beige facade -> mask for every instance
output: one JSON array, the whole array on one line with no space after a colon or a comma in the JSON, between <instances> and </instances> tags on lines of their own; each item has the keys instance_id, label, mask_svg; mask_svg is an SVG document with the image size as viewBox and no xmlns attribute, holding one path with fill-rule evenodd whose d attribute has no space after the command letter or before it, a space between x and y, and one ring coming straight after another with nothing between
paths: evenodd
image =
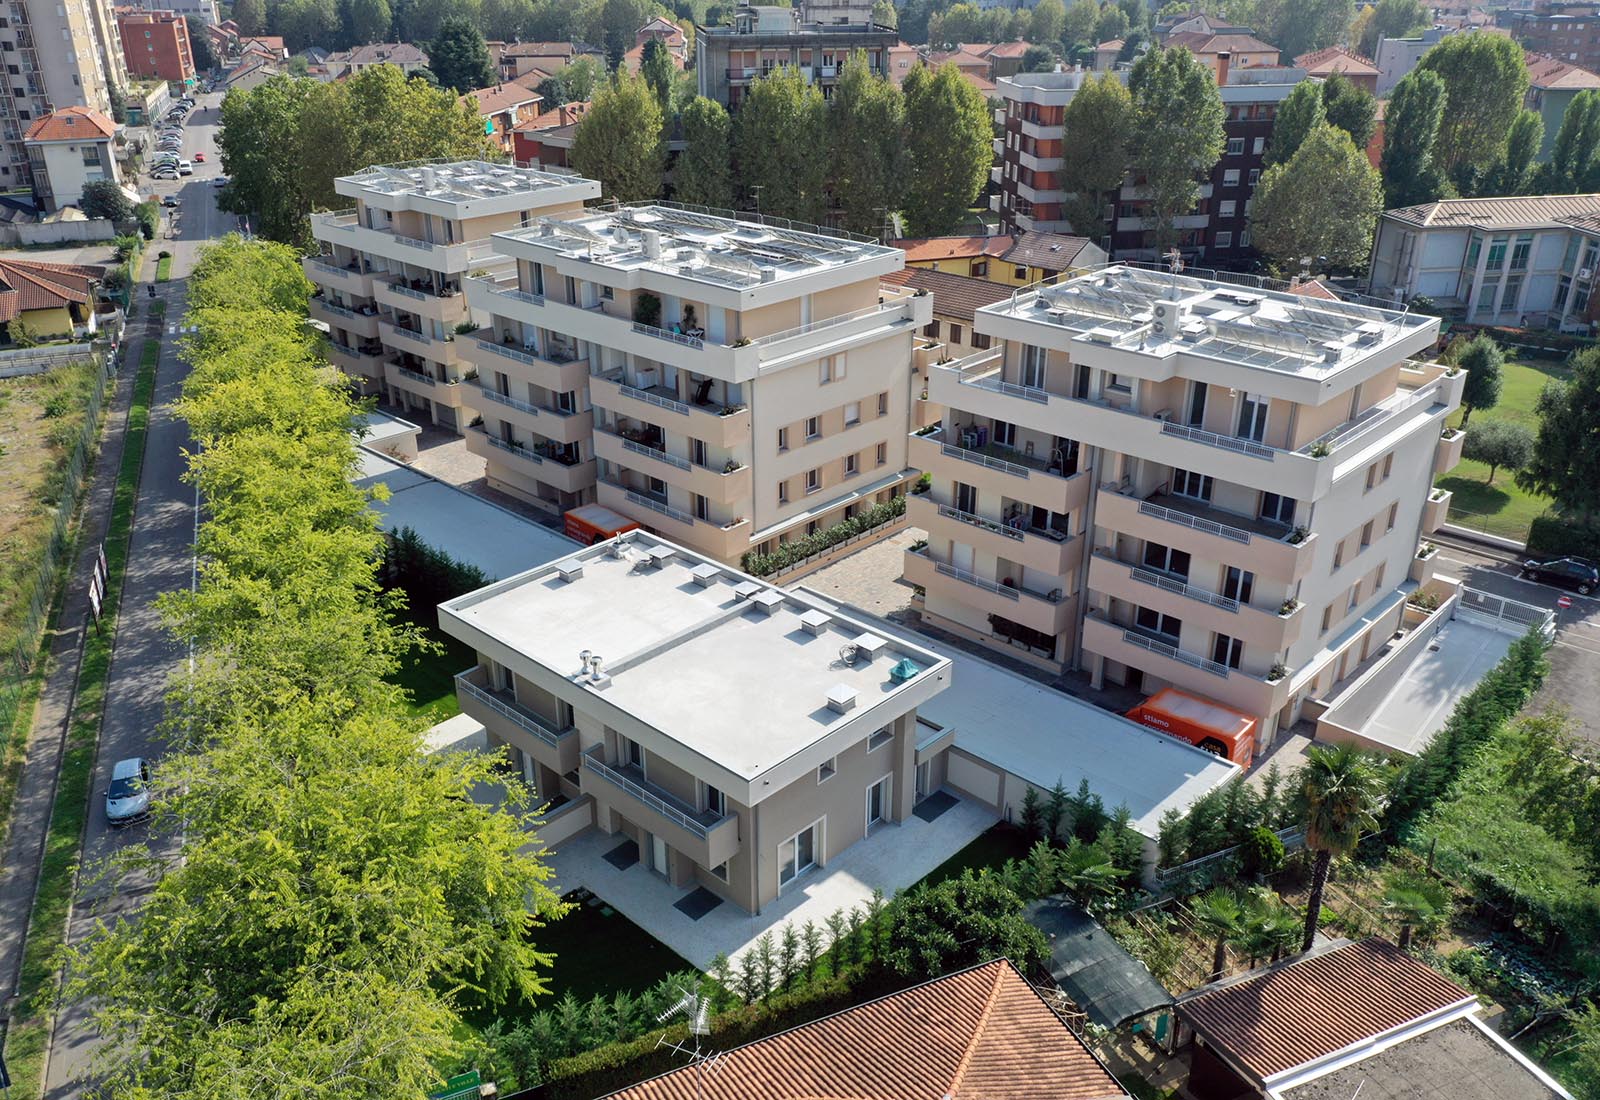
<instances>
[{"instance_id":1,"label":"beige facade","mask_svg":"<svg viewBox=\"0 0 1600 1100\"><path fill-rule=\"evenodd\" d=\"M597 501L678 542L726 562L822 529L900 491L910 474L906 438L923 385L913 365L912 342L931 316L931 298L879 283L879 277L902 266L902 253L870 242L731 220L662 204L545 218L494 237L493 249L514 261L514 270L467 279L466 303L486 324L456 350L479 374L464 398L483 424L468 436L469 447L484 457L489 484L554 512Z\"/></svg>"},{"instance_id":2,"label":"beige facade","mask_svg":"<svg viewBox=\"0 0 1600 1100\"><path fill-rule=\"evenodd\" d=\"M1327 690L1386 641L1415 582L1419 538L1439 524L1444 510L1430 495L1431 476L1459 459L1459 439L1440 432L1459 400L1465 376L1409 358L1433 346L1437 320L1117 266L978 311L977 328L995 338L995 349L931 368L930 402L945 409L943 423L913 436L911 460L934 476L929 493L911 501L912 521L929 532L928 545L906 555L905 576L924 589L924 615L932 622L1054 669L1083 668L1096 686L1110 682L1150 692L1172 685L1257 715L1262 745L1297 718L1301 702Z\"/></svg>"},{"instance_id":3,"label":"beige facade","mask_svg":"<svg viewBox=\"0 0 1600 1100\"><path fill-rule=\"evenodd\" d=\"M469 275L508 271L511 261L495 252L490 235L522 224L537 214L578 209L585 199L598 196L597 183L479 161L373 168L335 181L336 190L357 204L348 210L312 215L312 230L323 251L303 261L307 276L317 287L309 312L327 326L331 343L330 359L366 393L377 394L415 417L458 432L467 432L464 391L473 385L472 366L459 355L458 328L476 328L462 285Z\"/></svg>"},{"instance_id":4,"label":"beige facade","mask_svg":"<svg viewBox=\"0 0 1600 1100\"><path fill-rule=\"evenodd\" d=\"M600 831L636 842L643 867L680 887L701 886L752 913L803 883L805 874L876 830L902 822L945 769L918 755L916 707L949 685L950 661L911 642L882 636L802 596L760 582L641 531L441 605L441 628L479 652L479 664L457 678L462 711L485 725L493 745L506 747L537 795L565 816L574 802Z\"/></svg>"}]
</instances>

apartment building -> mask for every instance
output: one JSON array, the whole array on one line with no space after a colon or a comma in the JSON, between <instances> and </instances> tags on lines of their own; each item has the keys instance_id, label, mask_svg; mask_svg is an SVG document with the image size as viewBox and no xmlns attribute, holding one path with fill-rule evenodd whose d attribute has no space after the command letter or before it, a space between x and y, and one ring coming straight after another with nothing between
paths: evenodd
<instances>
[{"instance_id":1,"label":"apartment building","mask_svg":"<svg viewBox=\"0 0 1600 1100\"><path fill-rule=\"evenodd\" d=\"M119 8L116 17L129 74L137 78L154 78L170 82L184 82L195 75L195 67L186 18L173 11L140 11Z\"/></svg>"},{"instance_id":2,"label":"apartment building","mask_svg":"<svg viewBox=\"0 0 1600 1100\"><path fill-rule=\"evenodd\" d=\"M905 555L904 576L924 589L924 617L934 624L1053 669L1084 669L1095 687L1119 684L1148 694L1170 685L1254 715L1260 746L1297 719L1301 705L1343 679L1393 634L1409 591L1430 576L1418 540L1442 522L1449 495L1430 496L1431 480L1460 459L1460 433L1441 434L1446 417L1458 406L1464 375L1409 359L1436 342L1439 322L1434 318L1115 265L978 310L976 327L996 341L992 350L930 368L930 401L947 409L942 424L912 438L912 462L932 475L932 490L907 502L911 521L928 532L927 546Z\"/></svg>"},{"instance_id":3,"label":"apartment building","mask_svg":"<svg viewBox=\"0 0 1600 1100\"><path fill-rule=\"evenodd\" d=\"M1591 71L1600 71L1600 2L1554 2L1541 5L1532 10L1505 11L1497 20L1508 26L1514 38L1531 52L1550 56Z\"/></svg>"},{"instance_id":4,"label":"apartment building","mask_svg":"<svg viewBox=\"0 0 1600 1100\"><path fill-rule=\"evenodd\" d=\"M879 282L902 265L902 252L866 239L730 219L663 203L536 217L526 227L496 234L491 250L515 261L515 273L466 279L466 304L489 320L476 336L453 347L479 374L463 398L482 422L467 433L467 447L484 458L489 485L554 512L597 501L698 552L726 562L824 528L901 491L909 477L905 439L914 392L912 340L933 317L930 296Z\"/></svg>"},{"instance_id":5,"label":"apartment building","mask_svg":"<svg viewBox=\"0 0 1600 1100\"><path fill-rule=\"evenodd\" d=\"M76 107L50 113L34 121L28 129L24 139L32 170L33 192L36 205L42 212L53 213L64 207L80 205L85 185L102 180L122 182L112 148L116 127L110 118L88 108Z\"/></svg>"},{"instance_id":6,"label":"apartment building","mask_svg":"<svg viewBox=\"0 0 1600 1100\"><path fill-rule=\"evenodd\" d=\"M1221 96L1226 110L1224 152L1203 187L1196 209L1176 220L1182 235L1178 245L1188 259L1221 268L1253 257L1249 235L1249 215L1278 107L1306 76L1304 70L1280 67L1234 68L1226 51L1217 57ZM1000 148L1001 165L993 171L999 190L990 200L1004 231L1041 230L1068 233L1074 230L1064 218L1065 193L1060 189L1064 111L1089 73L1078 70L1057 73L1021 74L998 82L1004 103L995 116L1005 129ZM1107 204L1103 234L1097 237L1114 258L1154 260L1148 197L1137 178L1129 176L1114 204Z\"/></svg>"},{"instance_id":7,"label":"apartment building","mask_svg":"<svg viewBox=\"0 0 1600 1100\"><path fill-rule=\"evenodd\" d=\"M347 210L312 215L312 232L322 251L302 262L316 290L310 305L311 318L326 324L331 342L330 359L365 394L377 395L419 420L462 431L463 375L471 369L458 357L457 327L473 326L462 288L468 274L509 271L511 261L495 252L490 236L525 223L540 213L576 210L600 193L598 184L584 179L477 161L376 167L335 180L335 190L356 204Z\"/></svg>"},{"instance_id":8,"label":"apartment building","mask_svg":"<svg viewBox=\"0 0 1600 1100\"><path fill-rule=\"evenodd\" d=\"M546 824L566 836L590 826L635 843L643 866L681 888L700 886L753 914L804 884L806 874L882 827L904 820L934 785L936 760L951 739L922 739L916 708L949 685L950 661L923 647L864 626L810 598L758 581L640 530L440 605L440 627L478 653L478 665L456 679L462 711L485 725L493 745L504 745L540 798L553 804Z\"/></svg>"},{"instance_id":9,"label":"apartment building","mask_svg":"<svg viewBox=\"0 0 1600 1100\"><path fill-rule=\"evenodd\" d=\"M864 9L858 0L814 1L800 8L741 5L734 11L732 26L696 27L695 44L699 94L720 102L729 109L736 109L752 82L783 66L797 68L807 79L818 84L825 98L830 97L843 64L854 51L864 51L875 74L888 77L890 51L898 45L898 32L870 22L870 4Z\"/></svg>"}]
</instances>

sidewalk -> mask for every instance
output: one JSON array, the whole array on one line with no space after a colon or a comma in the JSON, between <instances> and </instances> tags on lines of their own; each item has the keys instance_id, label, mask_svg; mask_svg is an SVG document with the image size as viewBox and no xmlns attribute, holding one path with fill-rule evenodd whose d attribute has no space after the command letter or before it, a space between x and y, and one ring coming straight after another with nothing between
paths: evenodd
<instances>
[{"instance_id":1,"label":"sidewalk","mask_svg":"<svg viewBox=\"0 0 1600 1100\"><path fill-rule=\"evenodd\" d=\"M93 476L78 521L78 551L71 565L63 607L49 640L46 677L34 717L0 865L0 991L8 1019L18 992L24 942L37 888L37 880L70 723L86 630L90 628L87 583L100 544L107 530L117 474L121 461L132 388L148 322L134 321L124 336L120 372L113 382L113 398L108 404Z\"/></svg>"}]
</instances>

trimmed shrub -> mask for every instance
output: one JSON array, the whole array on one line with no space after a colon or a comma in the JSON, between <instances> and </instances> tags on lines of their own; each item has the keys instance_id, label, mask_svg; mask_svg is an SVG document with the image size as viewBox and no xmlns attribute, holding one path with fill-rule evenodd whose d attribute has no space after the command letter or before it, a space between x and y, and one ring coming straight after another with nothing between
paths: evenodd
<instances>
[{"instance_id":1,"label":"trimmed shrub","mask_svg":"<svg viewBox=\"0 0 1600 1100\"><path fill-rule=\"evenodd\" d=\"M1546 513L1534 519L1530 526L1526 547L1529 552L1542 556L1561 556L1574 555L1595 558L1600 557L1600 528L1585 525L1581 522Z\"/></svg>"},{"instance_id":2,"label":"trimmed shrub","mask_svg":"<svg viewBox=\"0 0 1600 1100\"><path fill-rule=\"evenodd\" d=\"M424 542L412 528L405 527L391 533L378 576L384 587L405 592L410 615L432 624L435 605L483 586L488 580L480 568L460 561Z\"/></svg>"},{"instance_id":3,"label":"trimmed shrub","mask_svg":"<svg viewBox=\"0 0 1600 1100\"><path fill-rule=\"evenodd\" d=\"M781 571L804 559L828 549L856 535L887 523L904 514L906 505L904 495L899 495L884 503L877 504L838 524L778 547L772 554L762 554L752 551L744 553L741 564L744 571L755 576L764 576Z\"/></svg>"}]
</instances>

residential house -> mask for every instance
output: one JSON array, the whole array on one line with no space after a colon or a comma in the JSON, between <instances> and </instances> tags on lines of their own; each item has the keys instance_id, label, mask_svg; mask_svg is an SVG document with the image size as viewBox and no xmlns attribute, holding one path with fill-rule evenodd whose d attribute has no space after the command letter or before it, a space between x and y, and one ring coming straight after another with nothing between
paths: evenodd
<instances>
[{"instance_id":1,"label":"residential house","mask_svg":"<svg viewBox=\"0 0 1600 1100\"><path fill-rule=\"evenodd\" d=\"M376 395L406 411L406 417L460 432L467 428L462 377L472 369L458 354L468 340L457 340L456 327L473 319L461 286L469 272L509 273L512 261L497 251L489 236L542 212L579 209L584 199L599 198L599 185L587 180L475 161L413 167L375 167L335 180L335 191L356 203L350 212L313 214L310 227L322 253L303 259L304 271L317 289L309 307L312 320L326 326L331 340L330 360L365 394Z\"/></svg>"},{"instance_id":2,"label":"residential house","mask_svg":"<svg viewBox=\"0 0 1600 1100\"><path fill-rule=\"evenodd\" d=\"M716 100L733 111L753 81L781 66L795 67L807 80L818 84L825 98L830 97L842 65L854 51L863 51L874 73L888 76L888 52L899 44L897 33L867 21L844 24L808 20L808 8L750 6L742 1L734 12L732 25L696 28L695 44L699 94Z\"/></svg>"},{"instance_id":3,"label":"residential house","mask_svg":"<svg viewBox=\"0 0 1600 1100\"><path fill-rule=\"evenodd\" d=\"M994 96L996 85L990 77L991 64L987 57L959 45L955 49L948 51L933 51L923 54L926 67L939 68L947 64L955 66L965 80L987 98Z\"/></svg>"},{"instance_id":4,"label":"residential house","mask_svg":"<svg viewBox=\"0 0 1600 1100\"><path fill-rule=\"evenodd\" d=\"M1211 71L1219 86L1226 86L1229 69L1241 69L1278 66L1280 53L1277 48L1246 33L1223 33L1179 32L1167 36L1165 48L1185 47Z\"/></svg>"},{"instance_id":5,"label":"residential house","mask_svg":"<svg viewBox=\"0 0 1600 1100\"><path fill-rule=\"evenodd\" d=\"M1600 71L1600 3L1553 1L1530 9L1505 12L1502 17L1512 36L1530 52L1550 56L1593 72Z\"/></svg>"},{"instance_id":6,"label":"residential house","mask_svg":"<svg viewBox=\"0 0 1600 1100\"><path fill-rule=\"evenodd\" d=\"M1483 1007L1477 996L1394 945L1375 938L1329 945L1236 978L1209 985L1178 999L1176 1011L1184 1037L1193 1036L1191 1068L1185 1092L1195 1100L1350 1100L1357 1097L1434 1100L1570 1100L1572 1096L1483 1020Z\"/></svg>"},{"instance_id":7,"label":"residential house","mask_svg":"<svg viewBox=\"0 0 1600 1100\"><path fill-rule=\"evenodd\" d=\"M328 54L324 61L329 79L337 79L357 74L372 66L385 64L397 66L408 77L417 70L428 66L429 58L426 52L418 46L408 43L379 43L358 46L352 49Z\"/></svg>"},{"instance_id":8,"label":"residential house","mask_svg":"<svg viewBox=\"0 0 1600 1100\"><path fill-rule=\"evenodd\" d=\"M172 11L139 11L119 7L116 17L128 73L132 77L182 83L195 76L195 67L186 18Z\"/></svg>"},{"instance_id":9,"label":"residential house","mask_svg":"<svg viewBox=\"0 0 1600 1100\"><path fill-rule=\"evenodd\" d=\"M1375 89L1375 95L1386 98L1397 83L1412 71L1425 53L1449 34L1448 30L1434 26L1414 36L1402 38L1389 38L1380 36L1373 63L1381 70Z\"/></svg>"},{"instance_id":10,"label":"residential house","mask_svg":"<svg viewBox=\"0 0 1600 1100\"><path fill-rule=\"evenodd\" d=\"M650 40L659 41L675 59L678 68L682 69L688 61L688 38L682 27L664 15L657 14L636 31L635 47L641 49Z\"/></svg>"},{"instance_id":11,"label":"residential house","mask_svg":"<svg viewBox=\"0 0 1600 1100\"><path fill-rule=\"evenodd\" d=\"M289 53L281 36L266 36L240 36L235 39L234 49L241 59L258 58L275 64L286 62L289 57Z\"/></svg>"},{"instance_id":12,"label":"residential house","mask_svg":"<svg viewBox=\"0 0 1600 1100\"><path fill-rule=\"evenodd\" d=\"M236 63L217 83L216 89L224 91L239 90L250 90L285 71L284 67L260 57L247 55Z\"/></svg>"},{"instance_id":13,"label":"residential house","mask_svg":"<svg viewBox=\"0 0 1600 1100\"><path fill-rule=\"evenodd\" d=\"M1596 274L1600 272L1600 194L1443 200L1384 212L1374 239L1369 278L1372 294L1402 301L1421 295L1470 322L1589 332L1600 315L1600 296L1591 302Z\"/></svg>"},{"instance_id":14,"label":"residential house","mask_svg":"<svg viewBox=\"0 0 1600 1100\"><path fill-rule=\"evenodd\" d=\"M597 501L700 553L730 562L827 528L903 491L915 474L905 459L912 394L912 343L932 317L930 298L880 284L880 277L904 266L901 252L869 240L791 226L777 227L646 204L539 217L493 237L492 249L516 260L516 277L467 279L467 304L490 319L476 339L456 342L481 379L465 396L485 423L467 434L468 449L486 459L488 485L556 513Z\"/></svg>"},{"instance_id":15,"label":"residential house","mask_svg":"<svg viewBox=\"0 0 1600 1100\"><path fill-rule=\"evenodd\" d=\"M995 1100L1124 1100L1128 1095L1100 1061L1012 964L1002 958L901 991L721 1054L714 1073L692 1064L611 1094L610 1100L807 1100L822 1096L848 1096L856 1100L976 1097Z\"/></svg>"},{"instance_id":16,"label":"residential house","mask_svg":"<svg viewBox=\"0 0 1600 1100\"><path fill-rule=\"evenodd\" d=\"M1437 342L1438 319L1158 271L1113 266L1052 285L1031 288L976 311L976 330L992 339L993 349L929 368L929 401L945 410L941 427L914 444L911 460L933 478L912 521L928 531L928 544L905 557L905 578L924 589L923 620L1051 670L1083 669L1096 689L1112 684L1148 695L1172 686L1247 715L1255 724L1237 760L1243 764L1296 721L1306 700L1319 698L1386 643L1400 621L1406 596L1432 575L1417 557L1419 540L1443 518L1428 502L1430 480L1460 459L1461 438L1440 439L1445 420L1458 405L1464 376L1410 360Z\"/></svg>"},{"instance_id":17,"label":"residential house","mask_svg":"<svg viewBox=\"0 0 1600 1100\"><path fill-rule=\"evenodd\" d=\"M902 42L898 42L886 51L888 78L898 86L902 84L912 69L923 67L922 51L919 47L908 45Z\"/></svg>"},{"instance_id":18,"label":"residential house","mask_svg":"<svg viewBox=\"0 0 1600 1100\"><path fill-rule=\"evenodd\" d=\"M80 205L83 187L90 182L106 180L122 183L113 149L116 125L105 115L86 107L69 107L34 120L27 130L24 141L31 167L32 186L37 206L43 212L52 213L65 207Z\"/></svg>"},{"instance_id":19,"label":"residential house","mask_svg":"<svg viewBox=\"0 0 1600 1100\"><path fill-rule=\"evenodd\" d=\"M1198 9L1194 9L1187 12L1172 14L1158 21L1155 28L1156 42L1165 47L1174 34L1224 35L1229 34L1254 35L1253 29L1247 26L1227 23L1218 17Z\"/></svg>"},{"instance_id":20,"label":"residential house","mask_svg":"<svg viewBox=\"0 0 1600 1100\"><path fill-rule=\"evenodd\" d=\"M1006 76L1011 76L1021 71L1023 59L1031 43L1021 40L994 44L985 55L990 64L988 76L991 81Z\"/></svg>"},{"instance_id":21,"label":"residential house","mask_svg":"<svg viewBox=\"0 0 1600 1100\"><path fill-rule=\"evenodd\" d=\"M940 357L958 358L991 346L990 338L975 331L974 320L976 310L1009 297L1012 291L1000 283L985 279L908 266L902 270L881 277L885 284L904 287L932 295L932 320L922 328L922 336L941 345Z\"/></svg>"},{"instance_id":22,"label":"residential house","mask_svg":"<svg viewBox=\"0 0 1600 1100\"><path fill-rule=\"evenodd\" d=\"M104 266L51 263L27 260L0 258L0 321L6 325L8 338L15 338L20 323L34 339L66 337L92 334L96 327L94 307L98 288L105 275Z\"/></svg>"},{"instance_id":23,"label":"residential house","mask_svg":"<svg viewBox=\"0 0 1600 1100\"><path fill-rule=\"evenodd\" d=\"M493 138L503 152L510 153L513 148L513 131L517 126L531 122L538 114L543 97L520 83L508 82L470 92L459 98L463 105L470 100L475 103L477 112L484 121L484 135Z\"/></svg>"},{"instance_id":24,"label":"residential house","mask_svg":"<svg viewBox=\"0 0 1600 1100\"><path fill-rule=\"evenodd\" d=\"M542 112L529 121L518 125L513 131L513 159L518 166L547 170L571 168L570 155L577 124L589 107L588 101L574 101Z\"/></svg>"},{"instance_id":25,"label":"residential house","mask_svg":"<svg viewBox=\"0 0 1600 1100\"><path fill-rule=\"evenodd\" d=\"M588 58L600 65L603 71L606 64L604 51L586 45L567 42L509 43L502 52L500 60L501 80L523 82L524 77L536 70L541 73L540 80L558 73L564 68L578 60Z\"/></svg>"},{"instance_id":26,"label":"residential house","mask_svg":"<svg viewBox=\"0 0 1600 1100\"><path fill-rule=\"evenodd\" d=\"M946 237L893 240L890 244L905 251L907 266L975 277L1006 286L1024 286L1070 272L1077 272L1104 264L1108 258L1105 252L1087 238L1040 231L1028 231L1022 233L972 237Z\"/></svg>"},{"instance_id":27,"label":"residential house","mask_svg":"<svg viewBox=\"0 0 1600 1100\"><path fill-rule=\"evenodd\" d=\"M589 826L632 844L643 867L681 889L700 888L752 914L805 887L807 876L883 826L908 820L919 800L935 792L918 786L919 765L926 765L917 708L950 684L950 662L922 645L860 621L811 596L755 579L643 530L635 530L439 605L440 629L477 653L478 664L456 679L461 709L488 730L491 746L508 746L512 761L541 800L565 800L559 827L565 836Z\"/></svg>"},{"instance_id":28,"label":"residential house","mask_svg":"<svg viewBox=\"0 0 1600 1100\"><path fill-rule=\"evenodd\" d=\"M1092 66L1094 72L1105 72L1114 69L1119 62L1123 50L1126 44L1125 39L1117 38L1100 43L1095 46Z\"/></svg>"},{"instance_id":29,"label":"residential house","mask_svg":"<svg viewBox=\"0 0 1600 1100\"><path fill-rule=\"evenodd\" d=\"M1304 70L1309 78L1324 80L1335 73L1340 74L1354 85L1375 95L1381 70L1373 60L1364 57L1345 46L1336 45L1301 55L1294 60L1295 67Z\"/></svg>"},{"instance_id":30,"label":"residential house","mask_svg":"<svg viewBox=\"0 0 1600 1100\"><path fill-rule=\"evenodd\" d=\"M1546 56L1529 53L1524 55L1529 77L1529 87L1525 97L1525 107L1539 113L1544 125L1544 137L1536 159L1542 163L1550 159L1565 113L1573 98L1581 91L1600 89L1600 75L1575 65Z\"/></svg>"}]
</instances>

